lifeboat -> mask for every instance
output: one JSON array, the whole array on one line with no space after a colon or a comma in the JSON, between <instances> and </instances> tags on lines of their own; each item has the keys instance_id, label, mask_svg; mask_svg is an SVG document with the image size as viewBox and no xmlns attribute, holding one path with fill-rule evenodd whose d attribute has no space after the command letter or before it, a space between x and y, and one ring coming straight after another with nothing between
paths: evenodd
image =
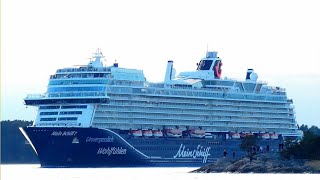
<instances>
[{"instance_id":1,"label":"lifeboat","mask_svg":"<svg viewBox=\"0 0 320 180\"><path fill-rule=\"evenodd\" d=\"M274 133L270 133L270 138L273 139L278 139L278 134Z\"/></svg>"},{"instance_id":2,"label":"lifeboat","mask_svg":"<svg viewBox=\"0 0 320 180\"><path fill-rule=\"evenodd\" d=\"M150 130L142 130L142 135L145 137L152 137L153 135L152 131Z\"/></svg>"},{"instance_id":3,"label":"lifeboat","mask_svg":"<svg viewBox=\"0 0 320 180\"><path fill-rule=\"evenodd\" d=\"M205 135L205 131L203 130L197 129L195 130L191 130L190 133L191 137L196 138L203 138Z\"/></svg>"},{"instance_id":4,"label":"lifeboat","mask_svg":"<svg viewBox=\"0 0 320 180\"><path fill-rule=\"evenodd\" d=\"M250 136L254 135L250 132L251 133L243 132L240 134L241 139L242 138L249 136Z\"/></svg>"},{"instance_id":5,"label":"lifeboat","mask_svg":"<svg viewBox=\"0 0 320 180\"><path fill-rule=\"evenodd\" d=\"M236 132L231 132L230 135L232 138L233 139L240 139L241 135L240 137L240 133Z\"/></svg>"},{"instance_id":6,"label":"lifeboat","mask_svg":"<svg viewBox=\"0 0 320 180\"><path fill-rule=\"evenodd\" d=\"M211 133L205 133L205 139L212 139L213 137Z\"/></svg>"},{"instance_id":7,"label":"lifeboat","mask_svg":"<svg viewBox=\"0 0 320 180\"><path fill-rule=\"evenodd\" d=\"M160 130L153 130L152 132L154 137L162 137L163 135L162 131Z\"/></svg>"},{"instance_id":8,"label":"lifeboat","mask_svg":"<svg viewBox=\"0 0 320 180\"><path fill-rule=\"evenodd\" d=\"M137 137L141 137L142 135L142 131L140 130L131 130L131 132L132 136Z\"/></svg>"},{"instance_id":9,"label":"lifeboat","mask_svg":"<svg viewBox=\"0 0 320 180\"><path fill-rule=\"evenodd\" d=\"M182 135L182 130L178 129L167 129L166 132L168 137L181 137Z\"/></svg>"},{"instance_id":10,"label":"lifeboat","mask_svg":"<svg viewBox=\"0 0 320 180\"><path fill-rule=\"evenodd\" d=\"M270 137L271 136L267 133L262 133L258 135L263 139L269 139Z\"/></svg>"}]
</instances>

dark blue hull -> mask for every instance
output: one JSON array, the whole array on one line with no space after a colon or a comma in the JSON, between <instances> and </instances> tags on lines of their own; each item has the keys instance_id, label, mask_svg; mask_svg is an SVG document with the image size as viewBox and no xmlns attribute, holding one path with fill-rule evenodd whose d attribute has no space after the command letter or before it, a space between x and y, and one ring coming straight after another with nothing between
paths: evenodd
<instances>
[{"instance_id":1,"label":"dark blue hull","mask_svg":"<svg viewBox=\"0 0 320 180\"><path fill-rule=\"evenodd\" d=\"M126 133L116 130L92 128L84 128L26 127L20 129L33 147L39 158L42 167L128 167L151 166L177 166L186 167L191 166L195 167L214 162L218 158L223 157L223 151L227 149L228 157L233 158L232 152L235 152L235 159L246 154L238 148L242 140L209 139L177 138L148 138L142 137L134 138ZM265 140L259 142L259 145L270 150L276 150L281 142L278 140Z\"/></svg>"}]
</instances>

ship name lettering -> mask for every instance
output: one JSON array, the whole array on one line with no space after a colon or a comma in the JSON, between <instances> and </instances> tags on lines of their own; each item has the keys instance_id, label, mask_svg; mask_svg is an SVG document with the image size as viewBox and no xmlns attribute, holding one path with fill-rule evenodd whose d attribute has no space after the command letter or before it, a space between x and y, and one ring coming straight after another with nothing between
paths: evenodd
<instances>
[{"instance_id":1,"label":"ship name lettering","mask_svg":"<svg viewBox=\"0 0 320 180\"><path fill-rule=\"evenodd\" d=\"M205 148L204 146L198 145L196 149L190 150L188 147L186 150L186 146L182 144L181 144L179 149L175 156L172 157L177 158L197 158L202 157L203 159L203 161L201 162L205 163L207 162L207 158L211 155L209 152L211 148L212 147L207 147Z\"/></svg>"},{"instance_id":2,"label":"ship name lettering","mask_svg":"<svg viewBox=\"0 0 320 180\"><path fill-rule=\"evenodd\" d=\"M64 132L60 131L53 131L51 134L51 136L75 136L77 133L77 131L62 131Z\"/></svg>"},{"instance_id":3,"label":"ship name lettering","mask_svg":"<svg viewBox=\"0 0 320 180\"><path fill-rule=\"evenodd\" d=\"M109 142L114 142L114 140L113 136L109 136L105 138L96 138L88 137L86 138L86 142L102 143Z\"/></svg>"},{"instance_id":4,"label":"ship name lettering","mask_svg":"<svg viewBox=\"0 0 320 180\"><path fill-rule=\"evenodd\" d=\"M97 154L108 155L108 156L113 155L123 155L127 153L127 149L120 147L109 147L107 148L99 148L97 152Z\"/></svg>"}]
</instances>

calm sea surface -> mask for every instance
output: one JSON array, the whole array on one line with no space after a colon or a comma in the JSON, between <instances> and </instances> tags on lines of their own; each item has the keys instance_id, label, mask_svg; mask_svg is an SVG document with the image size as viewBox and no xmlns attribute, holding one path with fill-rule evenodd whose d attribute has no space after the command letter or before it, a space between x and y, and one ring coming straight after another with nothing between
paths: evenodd
<instances>
[{"instance_id":1,"label":"calm sea surface","mask_svg":"<svg viewBox=\"0 0 320 180\"><path fill-rule=\"evenodd\" d=\"M108 180L112 179L119 180L153 180L155 179L168 180L172 179L177 180L186 180L193 179L200 180L204 179L217 180L224 180L228 179L237 180L260 180L264 179L271 180L280 179L285 180L302 179L300 180L320 179L320 175L304 174L300 174L296 175L292 174L239 174L217 173L211 173L207 174L199 173L188 173L196 168L40 168L40 165L35 164L29 165L17 165L1 165L1 180Z\"/></svg>"}]
</instances>

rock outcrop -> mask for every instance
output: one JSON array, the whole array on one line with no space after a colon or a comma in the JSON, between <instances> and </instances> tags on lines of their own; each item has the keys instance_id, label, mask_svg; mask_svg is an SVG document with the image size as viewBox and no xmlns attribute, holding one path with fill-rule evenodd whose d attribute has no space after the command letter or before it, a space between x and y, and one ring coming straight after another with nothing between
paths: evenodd
<instances>
[{"instance_id":1,"label":"rock outcrop","mask_svg":"<svg viewBox=\"0 0 320 180\"><path fill-rule=\"evenodd\" d=\"M214 163L209 165L204 166L191 172L215 173L225 172L234 173L320 173L320 171L316 170L309 166L305 165L306 160L287 160L281 159L278 153L261 153L263 154L254 155L250 163L250 158L246 157L238 160L234 160L229 158L222 158L218 160Z\"/></svg>"}]
</instances>

